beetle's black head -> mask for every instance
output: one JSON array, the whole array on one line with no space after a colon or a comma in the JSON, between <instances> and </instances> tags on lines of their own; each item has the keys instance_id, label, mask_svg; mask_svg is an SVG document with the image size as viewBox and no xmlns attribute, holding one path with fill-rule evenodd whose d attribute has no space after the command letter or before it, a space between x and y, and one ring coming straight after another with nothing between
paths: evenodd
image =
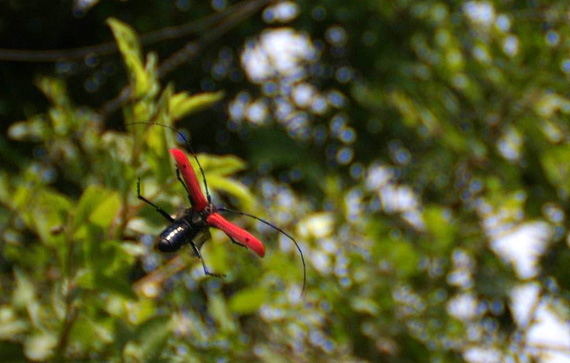
<instances>
[{"instance_id":1,"label":"beetle's black head","mask_svg":"<svg viewBox=\"0 0 570 363\"><path fill-rule=\"evenodd\" d=\"M215 206L211 203L209 203L204 209L201 213L205 219L211 214L216 212L217 210Z\"/></svg>"}]
</instances>

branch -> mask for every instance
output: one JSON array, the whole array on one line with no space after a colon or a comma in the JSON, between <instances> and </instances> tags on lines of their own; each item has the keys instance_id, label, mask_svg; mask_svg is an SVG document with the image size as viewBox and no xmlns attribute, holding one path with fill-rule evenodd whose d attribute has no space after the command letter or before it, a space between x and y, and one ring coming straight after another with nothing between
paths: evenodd
<instances>
[{"instance_id":1,"label":"branch","mask_svg":"<svg viewBox=\"0 0 570 363\"><path fill-rule=\"evenodd\" d=\"M47 63L52 62L78 60L94 54L99 56L112 54L118 51L117 43L113 41L90 46L66 49L36 50L10 49L0 48L0 60L4 61L25 62L43 62ZM235 12L239 12L241 6L248 6L241 3L230 7L224 11L193 21L177 26L169 27L143 34L139 37L142 45L149 45L165 40L179 38L193 34L201 33L230 15Z\"/></svg>"}]
</instances>

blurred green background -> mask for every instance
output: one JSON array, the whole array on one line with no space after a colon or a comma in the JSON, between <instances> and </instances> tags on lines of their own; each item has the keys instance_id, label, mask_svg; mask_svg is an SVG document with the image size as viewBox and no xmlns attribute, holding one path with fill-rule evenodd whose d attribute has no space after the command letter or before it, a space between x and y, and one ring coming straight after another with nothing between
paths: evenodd
<instances>
[{"instance_id":1,"label":"blurred green background","mask_svg":"<svg viewBox=\"0 0 570 363\"><path fill-rule=\"evenodd\" d=\"M113 0L33 1L0 1L0 356L2 361L209 362L570 362L570 255L566 216L570 211L570 102L568 86L570 71L570 6L564 1L310 1L228 0L122 1ZM303 273L299 254L288 239L252 219L227 216L266 243L265 259L234 245L215 229L202 251L210 270L228 275L220 279L205 277L198 259L186 247L173 256L157 254L152 244L166 225L159 214L136 199L136 180L140 176L144 195L173 215L189 205L176 178L168 147L186 147L175 131L129 123L157 122L183 129L204 168L214 203L259 215L297 238L307 260L307 291L300 297Z\"/></svg>"}]
</instances>

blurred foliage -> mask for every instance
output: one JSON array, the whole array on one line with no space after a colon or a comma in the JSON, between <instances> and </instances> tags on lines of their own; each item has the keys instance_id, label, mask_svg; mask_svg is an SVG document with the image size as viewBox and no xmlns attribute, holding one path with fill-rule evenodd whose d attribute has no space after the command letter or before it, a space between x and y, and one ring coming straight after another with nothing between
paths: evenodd
<instances>
[{"instance_id":1,"label":"blurred foliage","mask_svg":"<svg viewBox=\"0 0 570 363\"><path fill-rule=\"evenodd\" d=\"M49 103L45 112L26 112L25 121L9 122L8 141L0 140L0 156L8 162L0 172L0 293L0 354L6 361L47 360L222 362L226 361L309 362L325 361L414 362L497 361L544 361L552 353L568 354L566 346L534 346L528 335L543 305L563 323L569 319L568 248L566 217L569 213L570 103L566 89L570 72L568 10L566 2L478 1L326 1L275 3L261 12L265 24L254 19L201 53L198 65L180 65L172 84L158 73L163 48L145 54L134 31L107 2L92 2L84 11L105 18L116 41L129 88L119 117L108 120L88 105L93 101L73 88L74 79L63 72L37 78L35 83ZM216 144L209 149L228 156L198 153L216 204L229 204L268 219L297 237L308 261L308 288L302 299L300 260L289 240L264 226L241 217L238 222L262 238L269 250L263 261L231 244L221 232L212 230L212 240L204 245L204 258L213 271L228 274L224 279L205 278L199 261L185 248L174 256L162 256L153 251L153 239L165 226L160 215L136 199L136 180L140 176L143 195L171 213L189 203L176 179L168 148L182 143L176 132L150 122L178 127L198 111L220 107L228 108L229 117L206 115L207 125L190 139L193 146ZM133 14L131 24L168 19L168 5L152 3L144 16ZM537 291L526 313L517 312L516 290L530 286ZM273 56L266 40L289 36ZM211 6L218 12L228 4L214 1ZM252 68L248 58L269 69ZM517 250L527 250L525 257L513 258ZM120 78L113 85L115 93L123 86ZM193 15L204 16L201 4Z\"/></svg>"}]
</instances>

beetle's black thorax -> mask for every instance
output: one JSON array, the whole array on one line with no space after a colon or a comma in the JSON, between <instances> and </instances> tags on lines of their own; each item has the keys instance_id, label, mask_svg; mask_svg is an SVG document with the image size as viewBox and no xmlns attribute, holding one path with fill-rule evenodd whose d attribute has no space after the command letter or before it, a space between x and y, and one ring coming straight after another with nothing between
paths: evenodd
<instances>
[{"instance_id":1,"label":"beetle's black thorax","mask_svg":"<svg viewBox=\"0 0 570 363\"><path fill-rule=\"evenodd\" d=\"M176 251L186 244L193 242L199 250L203 244L209 237L209 232L206 220L207 216L212 213L211 209L207 207L204 211L198 212L190 208L185 210L183 214L176 218L160 235L157 247L160 252L172 252Z\"/></svg>"}]
</instances>

